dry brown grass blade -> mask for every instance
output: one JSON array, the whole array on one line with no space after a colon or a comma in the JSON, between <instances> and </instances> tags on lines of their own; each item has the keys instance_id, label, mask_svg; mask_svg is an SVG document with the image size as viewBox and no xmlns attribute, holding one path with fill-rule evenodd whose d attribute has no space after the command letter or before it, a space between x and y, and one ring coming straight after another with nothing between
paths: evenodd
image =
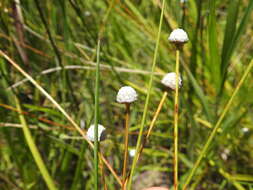
<instances>
[{"instance_id":1,"label":"dry brown grass blade","mask_svg":"<svg viewBox=\"0 0 253 190\"><path fill-rule=\"evenodd\" d=\"M65 125L55 122L43 117L38 117L35 115L25 111L20 112L15 108L9 105L3 104L0 103L0 107L2 107L9 110L17 112L20 114L27 115L30 117L32 117L38 119L38 120L51 125L54 126L61 127L69 130L73 130L75 129L71 126Z\"/></svg>"}]
</instances>

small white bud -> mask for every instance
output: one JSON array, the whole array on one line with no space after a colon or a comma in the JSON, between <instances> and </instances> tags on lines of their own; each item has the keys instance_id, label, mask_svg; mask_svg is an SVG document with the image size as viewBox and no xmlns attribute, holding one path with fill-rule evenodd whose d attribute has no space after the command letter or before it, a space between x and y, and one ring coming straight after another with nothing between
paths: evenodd
<instances>
[{"instance_id":1,"label":"small white bud","mask_svg":"<svg viewBox=\"0 0 253 190\"><path fill-rule=\"evenodd\" d=\"M98 141L102 141L105 140L105 135L106 137L105 130L104 126L103 126L99 124L98 125ZM89 140L94 142L95 140L95 136L94 131L95 125L91 125L88 130L87 133L87 137Z\"/></svg>"},{"instance_id":2,"label":"small white bud","mask_svg":"<svg viewBox=\"0 0 253 190\"><path fill-rule=\"evenodd\" d=\"M167 87L172 88L170 89L175 90L176 88L176 73L174 72L169 72L171 73L167 73L163 78L161 81L161 83ZM182 80L180 76L179 75L178 81L179 89L182 85Z\"/></svg>"},{"instance_id":3,"label":"small white bud","mask_svg":"<svg viewBox=\"0 0 253 190\"><path fill-rule=\"evenodd\" d=\"M135 101L136 101L138 96L136 92L132 87L128 86L123 86L125 87L121 87L120 90L119 90L116 98L117 102L122 103L131 103Z\"/></svg>"},{"instance_id":4,"label":"small white bud","mask_svg":"<svg viewBox=\"0 0 253 190\"><path fill-rule=\"evenodd\" d=\"M134 157L136 153L136 149L132 149L128 151L130 152L129 153L130 157Z\"/></svg>"},{"instance_id":5,"label":"small white bud","mask_svg":"<svg viewBox=\"0 0 253 190\"><path fill-rule=\"evenodd\" d=\"M81 129L84 129L85 127L85 122L82 118L80 121L80 125Z\"/></svg>"},{"instance_id":6,"label":"small white bud","mask_svg":"<svg viewBox=\"0 0 253 190\"><path fill-rule=\"evenodd\" d=\"M87 16L87 17L91 15L91 12L87 11L84 12L85 16Z\"/></svg>"},{"instance_id":7,"label":"small white bud","mask_svg":"<svg viewBox=\"0 0 253 190\"><path fill-rule=\"evenodd\" d=\"M170 42L179 44L181 43L185 43L189 40L188 37L187 33L182 29L174 29L171 33L168 39Z\"/></svg>"},{"instance_id":8,"label":"small white bud","mask_svg":"<svg viewBox=\"0 0 253 190\"><path fill-rule=\"evenodd\" d=\"M228 155L224 153L221 153L221 158L226 161L228 159Z\"/></svg>"},{"instance_id":9,"label":"small white bud","mask_svg":"<svg viewBox=\"0 0 253 190\"><path fill-rule=\"evenodd\" d=\"M249 128L245 127L243 129L242 127L242 132L247 133L249 130Z\"/></svg>"},{"instance_id":10,"label":"small white bud","mask_svg":"<svg viewBox=\"0 0 253 190\"><path fill-rule=\"evenodd\" d=\"M227 160L230 153L230 150L228 149L224 149L224 150L221 154L221 158L226 161Z\"/></svg>"}]
</instances>

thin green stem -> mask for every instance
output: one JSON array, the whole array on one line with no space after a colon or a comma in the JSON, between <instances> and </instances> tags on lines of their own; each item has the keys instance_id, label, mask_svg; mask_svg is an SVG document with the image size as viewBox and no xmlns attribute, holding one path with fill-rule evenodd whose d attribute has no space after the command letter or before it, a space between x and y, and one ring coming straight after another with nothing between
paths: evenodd
<instances>
[{"instance_id":1,"label":"thin green stem","mask_svg":"<svg viewBox=\"0 0 253 190\"><path fill-rule=\"evenodd\" d=\"M141 143L143 132L144 127L146 119L149 103L151 90L152 88L154 72L155 69L158 52L159 45L161 33L162 24L163 22L163 18L165 6L165 0L163 0L162 7L162 9L160 17L159 29L157 37L156 45L154 55L152 66L149 83L148 88L147 96L146 99L143 114L140 129L137 141L136 150L137 154L135 154L132 165L130 175L128 182L128 190L131 190L132 180L137 162L138 156L137 158L138 153L140 150Z\"/></svg>"},{"instance_id":2,"label":"thin green stem","mask_svg":"<svg viewBox=\"0 0 253 190\"><path fill-rule=\"evenodd\" d=\"M99 84L100 76L100 67L99 63L100 45L100 39L98 39L97 50L97 57L96 72L96 76L95 93L95 115L94 113L95 120L94 135L95 139L94 144L94 172L95 186L95 190L98 190L98 180L99 176L98 171L98 153L99 149L98 136L98 132L99 108L99 92L100 82Z\"/></svg>"},{"instance_id":3,"label":"thin green stem","mask_svg":"<svg viewBox=\"0 0 253 190\"><path fill-rule=\"evenodd\" d=\"M179 64L180 52L178 48L176 51L176 85L174 101L174 190L178 190L178 116L179 98L179 83L178 85L179 79Z\"/></svg>"},{"instance_id":4,"label":"thin green stem","mask_svg":"<svg viewBox=\"0 0 253 190\"><path fill-rule=\"evenodd\" d=\"M249 64L244 73L241 79L235 89L231 97L225 107L218 120L213 129L204 146L202 150L190 173L186 180L186 181L183 187L183 190L187 190L186 189L190 182L192 178L200 164L202 160L206 154L208 149L216 134L223 120L231 106L234 99L242 85L253 66L253 60L251 60L250 64Z\"/></svg>"},{"instance_id":5,"label":"thin green stem","mask_svg":"<svg viewBox=\"0 0 253 190\"><path fill-rule=\"evenodd\" d=\"M57 190L57 189L52 178L51 177L45 165L37 148L35 143L34 142L29 128L26 122L25 118L23 114L19 114L19 118L22 125L22 129L28 146L31 152L37 166L38 167L41 174L47 185L49 190ZM19 113L22 113L21 107L18 99L15 96L16 105Z\"/></svg>"},{"instance_id":6,"label":"thin green stem","mask_svg":"<svg viewBox=\"0 0 253 190\"><path fill-rule=\"evenodd\" d=\"M125 124L125 137L124 154L124 160L122 176L123 176L122 185L123 183L122 188L122 190L125 190L126 186L126 175L128 160L128 143L129 137L128 139L129 135L129 126L130 110L130 104L125 104L126 106Z\"/></svg>"}]
</instances>

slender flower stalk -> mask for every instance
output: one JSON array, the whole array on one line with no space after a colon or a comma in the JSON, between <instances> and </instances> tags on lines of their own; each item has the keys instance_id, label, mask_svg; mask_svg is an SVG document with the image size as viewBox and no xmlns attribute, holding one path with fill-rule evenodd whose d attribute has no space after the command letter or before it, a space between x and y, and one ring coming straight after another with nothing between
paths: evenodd
<instances>
[{"instance_id":1,"label":"slender flower stalk","mask_svg":"<svg viewBox=\"0 0 253 190\"><path fill-rule=\"evenodd\" d=\"M148 141L149 138L152 130L158 117L164 103L168 94L168 93L169 92L165 91L159 104L154 116L152 120L147 133L141 146L140 150L137 154L137 161L138 161L141 154L142 153L145 146Z\"/></svg>"},{"instance_id":2,"label":"slender flower stalk","mask_svg":"<svg viewBox=\"0 0 253 190\"><path fill-rule=\"evenodd\" d=\"M128 149L129 133L129 125L130 109L130 104L125 104L126 108L125 123L125 136L124 153L124 159L123 170L122 174L123 176L123 180L122 180L123 182L122 189L125 190L126 184L126 175L128 160Z\"/></svg>"},{"instance_id":3,"label":"slender flower stalk","mask_svg":"<svg viewBox=\"0 0 253 190\"><path fill-rule=\"evenodd\" d=\"M124 153L124 158L122 176L122 190L125 190L126 188L127 179L126 178L127 169L128 159L128 147L129 127L130 109L130 104L137 100L137 96L138 96L136 92L132 87L128 86L125 86L119 89L116 99L118 103L125 104L126 109L125 118L125 134Z\"/></svg>"},{"instance_id":4,"label":"slender flower stalk","mask_svg":"<svg viewBox=\"0 0 253 190\"><path fill-rule=\"evenodd\" d=\"M177 190L178 190L178 116L179 98L179 87L178 83L179 79L179 62L180 52L178 48L176 51L176 86L175 90L174 105L174 189Z\"/></svg>"},{"instance_id":5,"label":"slender flower stalk","mask_svg":"<svg viewBox=\"0 0 253 190\"><path fill-rule=\"evenodd\" d=\"M180 54L180 50L183 46L189 39L187 34L184 30L180 29L177 29L173 30L168 39L171 42L176 46L176 65L175 69L176 77L174 103L174 190L178 190L178 118L179 100L179 84L180 80L179 73L179 64Z\"/></svg>"}]
</instances>

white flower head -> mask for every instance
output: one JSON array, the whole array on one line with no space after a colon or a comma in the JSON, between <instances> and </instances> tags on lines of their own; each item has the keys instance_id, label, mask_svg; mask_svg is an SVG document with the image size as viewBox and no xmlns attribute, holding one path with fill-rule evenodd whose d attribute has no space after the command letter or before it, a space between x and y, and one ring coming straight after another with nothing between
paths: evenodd
<instances>
[{"instance_id":1,"label":"white flower head","mask_svg":"<svg viewBox=\"0 0 253 190\"><path fill-rule=\"evenodd\" d=\"M91 15L91 12L90 11L85 11L84 13L86 17L87 15L87 17Z\"/></svg>"},{"instance_id":2,"label":"white flower head","mask_svg":"<svg viewBox=\"0 0 253 190\"><path fill-rule=\"evenodd\" d=\"M230 153L230 150L228 149L224 149L224 150L221 154L221 158L226 161L227 160Z\"/></svg>"},{"instance_id":3,"label":"white flower head","mask_svg":"<svg viewBox=\"0 0 253 190\"><path fill-rule=\"evenodd\" d=\"M119 90L116 98L117 102L122 103L131 103L135 101L136 101L138 96L136 92L132 87L128 86L123 86L125 87L121 87L120 90Z\"/></svg>"},{"instance_id":4,"label":"white flower head","mask_svg":"<svg viewBox=\"0 0 253 190\"><path fill-rule=\"evenodd\" d=\"M172 88L170 89L175 90L176 88L176 73L174 72L169 72L171 73L167 73L163 78L161 81L161 83L167 87ZM178 83L179 89L182 85L182 80L180 76L179 75L178 81Z\"/></svg>"},{"instance_id":5,"label":"white flower head","mask_svg":"<svg viewBox=\"0 0 253 190\"><path fill-rule=\"evenodd\" d=\"M247 133L249 130L249 128L245 127L241 129L243 131L241 132Z\"/></svg>"},{"instance_id":6,"label":"white flower head","mask_svg":"<svg viewBox=\"0 0 253 190\"><path fill-rule=\"evenodd\" d=\"M179 29L174 29L171 33L168 39L170 42L178 44L185 43L189 40L188 37L187 33L182 29L178 28Z\"/></svg>"},{"instance_id":7,"label":"white flower head","mask_svg":"<svg viewBox=\"0 0 253 190\"><path fill-rule=\"evenodd\" d=\"M221 152L221 158L226 161L228 159L228 155L223 152L222 154Z\"/></svg>"},{"instance_id":8,"label":"white flower head","mask_svg":"<svg viewBox=\"0 0 253 190\"><path fill-rule=\"evenodd\" d=\"M130 149L129 151L129 155L132 157L134 157L136 153L136 149Z\"/></svg>"},{"instance_id":9,"label":"white flower head","mask_svg":"<svg viewBox=\"0 0 253 190\"><path fill-rule=\"evenodd\" d=\"M99 124L98 125L98 141L102 141L105 140L106 135L105 131L105 127ZM95 141L95 137L94 130L95 126L94 124L90 126L87 132L87 137L89 140L94 142Z\"/></svg>"}]
</instances>

